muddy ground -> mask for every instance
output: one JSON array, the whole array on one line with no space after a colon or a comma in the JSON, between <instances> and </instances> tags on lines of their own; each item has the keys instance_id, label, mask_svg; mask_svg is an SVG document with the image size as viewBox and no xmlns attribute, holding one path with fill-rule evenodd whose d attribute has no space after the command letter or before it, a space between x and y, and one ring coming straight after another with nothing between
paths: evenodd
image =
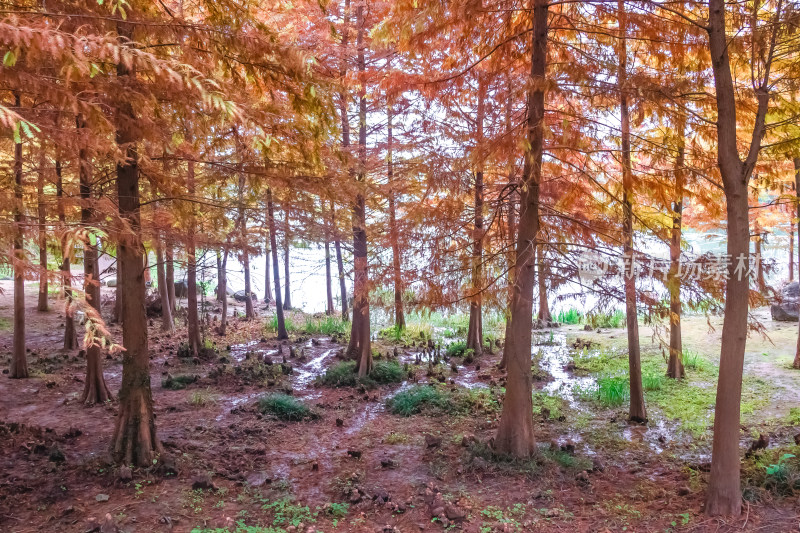
<instances>
[{"instance_id":1,"label":"muddy ground","mask_svg":"<svg viewBox=\"0 0 800 533\"><path fill-rule=\"evenodd\" d=\"M727 522L702 516L710 448L710 406L704 390L712 386L721 328L711 331L704 316L686 318L683 343L700 353L706 366L678 389L668 386L647 396L651 421L644 427L625 422L625 406L600 405L588 394L599 375L582 368L582 363L604 352L616 366L624 355L625 330L586 331L580 324L537 333L535 416L540 455L526 464L494 457L487 446L497 427L504 375L496 367L501 351L481 356L469 364L457 359L431 370L425 360L417 366L419 347L399 345L397 359L409 372L403 382L374 389L319 387L314 379L338 361L339 344L326 335L293 334L296 358L289 358L289 345L280 348L263 326L268 310L259 302L260 319L250 322L233 318L227 337L208 336L220 354L199 361L177 357L184 329L162 334L158 318L150 323L151 377L158 431L166 452L162 461L150 469L125 470L107 458L117 405L86 407L78 402L85 370L79 353L62 351L63 303L53 299L50 313L35 311L36 285L28 285L27 316L30 380L0 379L0 532L222 531L259 532L302 531L439 531L452 528L473 532L510 531L797 531L800 526L798 494L761 486L759 455L796 450L790 408L800 406L800 376L789 369L798 324L773 324L763 315L771 340L755 337L748 343L745 414L743 418L742 453L759 432L770 436L769 448L746 461L748 503L742 518ZM448 394L469 394L477 402L471 411L404 417L390 413L386 403L394 394L431 381ZM257 398L274 390L289 393L310 407L317 418L284 422L257 409ZM0 283L0 367L6 368L11 349L11 282ZM120 356L109 356L104 373L112 392L120 389ZM643 350L655 368L660 349L649 326L642 326ZM690 392L703 409L692 418L669 407ZM193 375L199 378L179 391L161 386L169 376ZM571 348L577 337L595 343L585 350ZM394 350L386 341L376 343L383 354ZM263 375L265 355L273 364Z\"/></svg>"}]
</instances>

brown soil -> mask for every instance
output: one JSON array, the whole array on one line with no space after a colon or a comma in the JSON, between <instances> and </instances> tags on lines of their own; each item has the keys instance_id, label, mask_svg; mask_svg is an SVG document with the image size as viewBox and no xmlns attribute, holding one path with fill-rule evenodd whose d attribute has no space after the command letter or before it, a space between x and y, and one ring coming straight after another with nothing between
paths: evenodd
<instances>
[{"instance_id":1,"label":"brown soil","mask_svg":"<svg viewBox=\"0 0 800 533\"><path fill-rule=\"evenodd\" d=\"M315 388L313 377L335 362L339 346L322 337L319 343L303 340L306 362L289 361L295 372L268 385L232 368L247 366L245 353L266 354L279 363L274 339L262 339L262 319L250 322L232 319L227 338L212 338L220 348L250 342L246 348L234 347L226 372L218 376L222 363L216 358L195 362L176 357L185 329L166 336L159 331L160 321L154 318L150 327L151 376L158 432L168 455L160 465L127 473L107 459L116 405L86 407L78 402L86 363L76 352L62 352L63 314L61 303L53 300L51 313L36 312L35 285L29 287L27 326L32 378L19 381L0 376L0 532L168 531L181 532L224 527L236 521L297 531L441 531L446 526L471 531L786 531L798 529L796 502L750 506L744 516L734 521L707 520L702 515L704 479L691 476L684 463L655 453L636 427L626 452L596 450L597 456L573 458L578 467L570 466L569 452L547 453L548 448L567 441L570 423L536 418L535 427L543 458L530 465L496 463L476 458L483 446L462 447L461 436L469 433L485 444L497 428L497 410L462 416L397 416L386 412L385 399L397 391L398 385L372 390ZM258 413L254 402L264 392L289 389L322 416L302 422L284 422ZM0 362L4 369L11 350L10 318L12 290L8 281L0 298ZM494 367L498 354L480 357L480 372L472 365L447 378L502 383L503 376ZM113 393L120 389L121 361L116 355L106 361L105 376ZM198 374L199 380L178 391L161 387L166 375ZM285 497L317 514L313 523L299 510L282 508ZM334 503L350 503L345 516L337 516ZM280 520L304 520L303 530ZM433 513L443 510L447 520L434 520ZM442 438L440 446L429 446L431 436ZM423 367L416 374L418 380L426 380Z\"/></svg>"}]
</instances>

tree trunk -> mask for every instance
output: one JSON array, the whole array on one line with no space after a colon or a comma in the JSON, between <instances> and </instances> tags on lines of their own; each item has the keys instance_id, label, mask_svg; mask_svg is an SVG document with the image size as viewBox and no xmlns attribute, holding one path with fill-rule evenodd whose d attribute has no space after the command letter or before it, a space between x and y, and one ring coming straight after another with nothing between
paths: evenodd
<instances>
[{"instance_id":1,"label":"tree trunk","mask_svg":"<svg viewBox=\"0 0 800 533\"><path fill-rule=\"evenodd\" d=\"M335 254L336 258L339 282L340 296L342 311L342 318L345 323L349 320L348 301L342 252L341 249L341 242L335 220L335 205L333 201L331 201L331 225L333 229Z\"/></svg>"},{"instance_id":2,"label":"tree trunk","mask_svg":"<svg viewBox=\"0 0 800 533\"><path fill-rule=\"evenodd\" d=\"M39 286L37 310L41 312L48 312L48 271L47 248L46 208L44 199L45 165L46 161L45 156L45 150L44 146L40 146L39 168L37 174L38 237L39 259Z\"/></svg>"},{"instance_id":3,"label":"tree trunk","mask_svg":"<svg viewBox=\"0 0 800 533\"><path fill-rule=\"evenodd\" d=\"M122 267L119 255L119 251L117 248L116 255L116 261L117 279L115 287L115 302L113 310L113 322L122 324L122 305L124 297L122 290L120 281L122 276Z\"/></svg>"},{"instance_id":4,"label":"tree trunk","mask_svg":"<svg viewBox=\"0 0 800 533\"><path fill-rule=\"evenodd\" d=\"M74 318L74 296L71 286L71 251L69 247L66 235L61 238L61 247L62 261L60 267L62 283L63 293L65 300L65 318L64 349L69 350L74 350L78 348L78 341ZM65 208L63 200L63 183L62 168L60 159L56 159L55 165L56 179L56 190L58 205L57 205L59 221L60 226L62 230L66 228L66 219Z\"/></svg>"},{"instance_id":5,"label":"tree trunk","mask_svg":"<svg viewBox=\"0 0 800 533\"><path fill-rule=\"evenodd\" d=\"M800 157L795 157L793 161L795 173L795 194L797 201L797 205L800 206ZM796 369L800 369L800 322L799 324L798 337L796 349L796 354L792 366ZM800 270L800 219L798 221L798 229L797 233L798 239L798 244L797 248L798 252L798 265ZM800 211L795 207L796 212ZM800 278L800 271L799 272L799 276Z\"/></svg>"},{"instance_id":6,"label":"tree trunk","mask_svg":"<svg viewBox=\"0 0 800 533\"><path fill-rule=\"evenodd\" d=\"M268 221L272 253L275 296L276 308L277 330L277 340L288 339L288 334L286 329L281 297L280 282L278 264L278 257L276 231L276 226L271 189L267 188Z\"/></svg>"},{"instance_id":7,"label":"tree trunk","mask_svg":"<svg viewBox=\"0 0 800 533\"><path fill-rule=\"evenodd\" d=\"M145 282L143 270L143 248L141 239L138 156L136 150L136 140L129 123L134 121L132 105L125 103L120 111L124 121L117 127L116 142L127 156L125 162L117 164L117 183L119 215L127 224L127 228L121 226L118 243L122 269L121 283L125 296L122 306L123 326L123 361L122 384L119 395L119 408L112 443L112 454L115 462L151 468L154 460L163 450L157 437L150 384L147 321L145 309ZM130 76L132 72L123 64L118 64L117 73L120 78ZM132 36L132 27L126 24L118 23L129 40Z\"/></svg>"},{"instance_id":8,"label":"tree trunk","mask_svg":"<svg viewBox=\"0 0 800 533\"><path fill-rule=\"evenodd\" d=\"M793 221L790 225L789 254L789 260L788 264L789 268L789 282L792 282L794 279L794 225ZM797 213L792 213L792 219L797 218Z\"/></svg>"},{"instance_id":9,"label":"tree trunk","mask_svg":"<svg viewBox=\"0 0 800 533\"><path fill-rule=\"evenodd\" d=\"M165 254L166 266L166 280L169 304L171 311L175 311L176 307L175 282L174 271L174 266L173 247L172 242L168 240L166 244Z\"/></svg>"},{"instance_id":10,"label":"tree trunk","mask_svg":"<svg viewBox=\"0 0 800 533\"><path fill-rule=\"evenodd\" d=\"M227 264L229 249L227 245L226 245L223 250L221 263L220 274L218 278L218 287L220 292L224 295L221 301L221 319L218 333L222 336L226 336L228 311L227 284Z\"/></svg>"},{"instance_id":11,"label":"tree trunk","mask_svg":"<svg viewBox=\"0 0 800 533\"><path fill-rule=\"evenodd\" d=\"M245 249L243 252L243 260L245 291L246 300L245 301L245 315L247 320L252 320L255 316L252 296L250 268L248 251Z\"/></svg>"},{"instance_id":12,"label":"tree trunk","mask_svg":"<svg viewBox=\"0 0 800 533\"><path fill-rule=\"evenodd\" d=\"M399 332L404 330L406 326L402 299L403 290L402 283L401 256L398 227L396 216L396 194L394 182L393 147L393 112L391 101L387 107L387 174L389 189L389 224L390 242L392 250L394 295L395 326Z\"/></svg>"},{"instance_id":13,"label":"tree trunk","mask_svg":"<svg viewBox=\"0 0 800 533\"><path fill-rule=\"evenodd\" d=\"M198 305L197 276L194 204L192 204L192 214L190 218L187 239L187 322L188 342L191 354L196 357L199 352L201 345ZM194 162L190 160L187 164L187 187L190 198L194 198L195 190L195 175Z\"/></svg>"},{"instance_id":14,"label":"tree trunk","mask_svg":"<svg viewBox=\"0 0 800 533\"><path fill-rule=\"evenodd\" d=\"M506 260L508 291L508 306L506 312L506 324L504 336L504 344L502 357L498 365L499 369L505 369L507 364L506 354L509 350L508 345L511 338L511 308L514 292L514 273L516 234L516 208L517 188L515 172L515 159L512 151L508 159L508 184L509 188L507 200L508 205L507 226L508 231L506 249ZM511 136L512 128L512 120L511 116L512 106L512 93L511 76L507 74L507 91L508 95L506 104L505 115L506 135Z\"/></svg>"},{"instance_id":15,"label":"tree trunk","mask_svg":"<svg viewBox=\"0 0 800 533\"><path fill-rule=\"evenodd\" d=\"M272 302L272 292L270 276L270 240L269 235L266 240L265 247L265 291L264 302L268 304Z\"/></svg>"},{"instance_id":16,"label":"tree trunk","mask_svg":"<svg viewBox=\"0 0 800 533\"><path fill-rule=\"evenodd\" d=\"M619 53L618 85L620 93L623 199L623 255L626 266L623 276L626 309L629 362L630 397L629 421L645 422L647 418L642 383L640 350L636 296L636 277L633 247L633 215L632 211L633 191L633 179L631 161L627 77L626 15L623 0L618 0L619 32L620 32Z\"/></svg>"},{"instance_id":17,"label":"tree trunk","mask_svg":"<svg viewBox=\"0 0 800 533\"><path fill-rule=\"evenodd\" d=\"M326 282L326 315L331 316L335 312L333 300L331 262L330 239L330 229L328 220L325 217L325 203L324 199L321 199L321 205L324 229L325 270Z\"/></svg>"},{"instance_id":18,"label":"tree trunk","mask_svg":"<svg viewBox=\"0 0 800 533\"><path fill-rule=\"evenodd\" d=\"M520 216L517 239L514 279L514 291L511 306L511 336L506 342L507 385L495 445L498 452L521 458L528 458L535 453L535 437L533 429L531 356L533 295L535 279L535 246L539 220L539 188L542 170L544 126L545 78L547 60L548 0L533 0L533 23L531 57L531 81L528 85L527 104L526 136L527 144L521 183Z\"/></svg>"},{"instance_id":19,"label":"tree trunk","mask_svg":"<svg viewBox=\"0 0 800 533\"><path fill-rule=\"evenodd\" d=\"M165 264L163 245L159 235L156 235L155 241L157 268L157 279L159 295L161 300L162 316L162 331L173 331L174 325L171 309L169 303L169 297L166 278L165 268Z\"/></svg>"},{"instance_id":20,"label":"tree trunk","mask_svg":"<svg viewBox=\"0 0 800 533\"><path fill-rule=\"evenodd\" d=\"M15 197L14 208L14 255L13 259L14 279L13 355L11 360L9 377L14 378L28 378L28 372L26 353L25 324L24 266L26 260L23 239L23 182L22 159L22 142L16 142L14 156L14 177L15 181L14 192ZM19 94L15 93L15 106L18 111L21 107L21 100Z\"/></svg>"},{"instance_id":21,"label":"tree trunk","mask_svg":"<svg viewBox=\"0 0 800 533\"><path fill-rule=\"evenodd\" d=\"M218 249L216 253L217 273L217 287L215 291L215 296L217 301L221 302L223 298L220 289L219 284L219 280L222 276L222 266L221 253Z\"/></svg>"},{"instance_id":22,"label":"tree trunk","mask_svg":"<svg viewBox=\"0 0 800 533\"><path fill-rule=\"evenodd\" d=\"M477 170L475 174L474 203L474 222L472 272L472 296L470 300L470 312L466 342L467 349L473 350L476 356L481 355L483 347L482 316L483 267L482 262L483 240L483 169L483 139L486 87L486 83L483 79L479 79L479 84L476 122L477 126L476 142L477 146Z\"/></svg>"},{"instance_id":23,"label":"tree trunk","mask_svg":"<svg viewBox=\"0 0 800 533\"><path fill-rule=\"evenodd\" d=\"M682 204L684 193L685 139L685 116L680 113L677 128L679 136L675 173L675 183L672 226L670 248L670 267L668 273L667 287L670 295L670 340L667 376L676 379L682 379L686 376L682 359L683 355L682 344L681 324L682 308L680 291L681 291L680 267L682 220Z\"/></svg>"},{"instance_id":24,"label":"tree trunk","mask_svg":"<svg viewBox=\"0 0 800 533\"><path fill-rule=\"evenodd\" d=\"M284 276L285 288L283 303L284 310L291 310L290 270L290 261L289 263L291 241L290 230L290 226L288 204L284 211L285 220L284 243Z\"/></svg>"},{"instance_id":25,"label":"tree trunk","mask_svg":"<svg viewBox=\"0 0 800 533\"><path fill-rule=\"evenodd\" d=\"M753 123L752 137L746 159L742 161L738 153L736 101L728 52L728 36L725 28L725 0L709 0L708 32L717 107L717 140L718 162L726 199L727 223L727 253L731 260L726 290L718 384L716 397L711 471L705 509L707 515L729 515L738 516L741 512L740 459L739 450L741 393L744 355L746 344L749 301L749 227L748 184L758 157L765 128L765 119L769 102L769 81L768 76L756 91L758 105Z\"/></svg>"},{"instance_id":26,"label":"tree trunk","mask_svg":"<svg viewBox=\"0 0 800 533\"><path fill-rule=\"evenodd\" d=\"M356 369L360 378L371 373L373 366L370 339L369 290L365 200L363 188L366 178L366 91L364 75L365 69L364 44L364 28L363 5L359 4L356 10L357 26L357 63L359 71L359 162L356 180L359 188L353 206L352 224L353 228L354 284L353 321L351 327L351 336L348 354L357 361Z\"/></svg>"},{"instance_id":27,"label":"tree trunk","mask_svg":"<svg viewBox=\"0 0 800 533\"><path fill-rule=\"evenodd\" d=\"M549 305L547 297L546 276L547 269L544 255L544 245L541 238L537 240L537 260L538 282L538 300L539 308L537 316L539 320L545 323L552 322L552 317L549 309Z\"/></svg>"}]
</instances>

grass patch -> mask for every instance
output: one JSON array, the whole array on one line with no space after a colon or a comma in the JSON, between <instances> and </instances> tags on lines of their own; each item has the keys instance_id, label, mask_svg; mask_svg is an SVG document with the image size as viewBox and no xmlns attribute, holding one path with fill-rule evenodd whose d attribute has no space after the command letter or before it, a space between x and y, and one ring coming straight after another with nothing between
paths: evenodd
<instances>
[{"instance_id":1,"label":"grass patch","mask_svg":"<svg viewBox=\"0 0 800 533\"><path fill-rule=\"evenodd\" d=\"M612 312L596 312L588 313L585 318L585 323L589 325L594 329L599 328L622 328L626 323L626 316L624 312L620 310L616 310Z\"/></svg>"},{"instance_id":2,"label":"grass patch","mask_svg":"<svg viewBox=\"0 0 800 533\"><path fill-rule=\"evenodd\" d=\"M387 406L392 413L402 416L411 416L417 414L424 414L429 416L460 415L471 413L487 413L496 412L499 408L499 403L491 390L483 388L473 389L457 388L453 390L442 386L430 385L417 385L399 393L387 401Z\"/></svg>"},{"instance_id":3,"label":"grass patch","mask_svg":"<svg viewBox=\"0 0 800 533\"><path fill-rule=\"evenodd\" d=\"M264 332L268 334L273 334L277 333L278 329L278 321L277 314L274 314L264 325ZM291 315L285 312L284 317L284 322L286 329L287 333L293 333L298 331L298 327L294 322Z\"/></svg>"},{"instance_id":4,"label":"grass patch","mask_svg":"<svg viewBox=\"0 0 800 533\"><path fill-rule=\"evenodd\" d=\"M311 335L325 335L330 336L339 335L343 336L349 333L350 325L342 320L340 316L324 316L320 317L306 316L305 323L302 328L302 332Z\"/></svg>"},{"instance_id":5,"label":"grass patch","mask_svg":"<svg viewBox=\"0 0 800 533\"><path fill-rule=\"evenodd\" d=\"M168 374L167 378L162 381L162 388L173 390L183 390L189 385L199 380L199 376L195 375L179 375L173 376Z\"/></svg>"},{"instance_id":6,"label":"grass patch","mask_svg":"<svg viewBox=\"0 0 800 533\"><path fill-rule=\"evenodd\" d=\"M464 356L467 349L467 343L460 341L449 344L446 349L446 357L460 357Z\"/></svg>"},{"instance_id":7,"label":"grass patch","mask_svg":"<svg viewBox=\"0 0 800 533\"><path fill-rule=\"evenodd\" d=\"M786 418L786 422L790 425L800 425L800 407L793 407L789 409L789 412Z\"/></svg>"},{"instance_id":8,"label":"grass patch","mask_svg":"<svg viewBox=\"0 0 800 533\"><path fill-rule=\"evenodd\" d=\"M563 416L567 405L567 401L557 395L551 395L543 391L534 391L532 396L533 404L533 413L542 415L546 419L556 420Z\"/></svg>"},{"instance_id":9,"label":"grass patch","mask_svg":"<svg viewBox=\"0 0 800 533\"><path fill-rule=\"evenodd\" d=\"M285 394L277 393L273 393L261 397L258 402L258 408L261 413L273 415L281 420L288 421L301 421L307 419L316 419L320 416L307 406L295 398Z\"/></svg>"},{"instance_id":10,"label":"grass patch","mask_svg":"<svg viewBox=\"0 0 800 533\"><path fill-rule=\"evenodd\" d=\"M697 370L703 370L705 366L704 360L699 353L694 351L688 350L684 350L682 354L682 360L683 364L686 369Z\"/></svg>"},{"instance_id":11,"label":"grass patch","mask_svg":"<svg viewBox=\"0 0 800 533\"><path fill-rule=\"evenodd\" d=\"M359 378L356 372L356 361L343 361L327 369L325 373L317 378L317 383L325 386L334 387L351 387L362 385L369 388L373 388L383 384L400 383L405 379L406 374L402 367L395 361L375 361L372 372L367 376L363 378Z\"/></svg>"},{"instance_id":12,"label":"grass patch","mask_svg":"<svg viewBox=\"0 0 800 533\"><path fill-rule=\"evenodd\" d=\"M11 331L12 327L11 321L9 319L2 317L0 317L0 331Z\"/></svg>"},{"instance_id":13,"label":"grass patch","mask_svg":"<svg viewBox=\"0 0 800 533\"><path fill-rule=\"evenodd\" d=\"M571 308L567 310L562 310L557 314L556 319L558 323L570 325L575 325L581 323L583 316L581 312L574 308Z\"/></svg>"},{"instance_id":14,"label":"grass patch","mask_svg":"<svg viewBox=\"0 0 800 533\"><path fill-rule=\"evenodd\" d=\"M744 461L742 474L744 490L743 495L747 501L765 501L770 496L778 496L782 497L793 496L800 492L800 446L791 446L789 447L767 449Z\"/></svg>"},{"instance_id":15,"label":"grass patch","mask_svg":"<svg viewBox=\"0 0 800 533\"><path fill-rule=\"evenodd\" d=\"M642 374L642 383L644 391L654 391L661 390L663 386L664 380L664 375L648 372Z\"/></svg>"},{"instance_id":16,"label":"grass patch","mask_svg":"<svg viewBox=\"0 0 800 533\"><path fill-rule=\"evenodd\" d=\"M389 445L402 444L409 443L410 439L409 435L405 433L395 432L390 432L383 440L384 443Z\"/></svg>"},{"instance_id":17,"label":"grass patch","mask_svg":"<svg viewBox=\"0 0 800 533\"><path fill-rule=\"evenodd\" d=\"M189 399L189 404L193 406L200 407L216 404L216 396L215 396L206 390L195 390L191 395Z\"/></svg>"}]
</instances>

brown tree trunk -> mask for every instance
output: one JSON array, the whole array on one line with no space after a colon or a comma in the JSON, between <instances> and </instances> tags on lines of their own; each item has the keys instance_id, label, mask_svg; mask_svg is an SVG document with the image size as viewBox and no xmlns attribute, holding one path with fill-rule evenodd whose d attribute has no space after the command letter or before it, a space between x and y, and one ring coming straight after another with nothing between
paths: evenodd
<instances>
[{"instance_id":1,"label":"brown tree trunk","mask_svg":"<svg viewBox=\"0 0 800 533\"><path fill-rule=\"evenodd\" d=\"M168 293L168 298L170 309L174 312L176 308L175 283L174 272L174 266L173 247L172 242L168 240L166 244L165 252L166 270L166 281Z\"/></svg>"},{"instance_id":2,"label":"brown tree trunk","mask_svg":"<svg viewBox=\"0 0 800 533\"><path fill-rule=\"evenodd\" d=\"M161 300L162 316L162 331L173 331L174 325L171 309L169 303L169 297L165 269L164 247L159 235L156 235L155 241L157 269L157 280L159 295Z\"/></svg>"},{"instance_id":3,"label":"brown tree trunk","mask_svg":"<svg viewBox=\"0 0 800 533\"><path fill-rule=\"evenodd\" d=\"M222 276L222 268L221 253L218 249L216 253L217 272L217 276L218 284L215 293L216 301L221 302L223 298L219 285L219 280Z\"/></svg>"},{"instance_id":4,"label":"brown tree trunk","mask_svg":"<svg viewBox=\"0 0 800 533\"><path fill-rule=\"evenodd\" d=\"M198 305L197 276L194 205L193 205L188 230L186 252L187 250L187 322L188 342L191 354L196 357L199 352L201 345ZM190 198L194 198L195 190L195 176L194 161L189 160L187 164L187 187Z\"/></svg>"},{"instance_id":5,"label":"brown tree trunk","mask_svg":"<svg viewBox=\"0 0 800 533\"><path fill-rule=\"evenodd\" d=\"M626 15L623 0L618 0L619 29L620 33L618 80L620 95L623 190L623 255L627 266L623 274L626 310L629 360L630 398L629 421L642 422L647 420L641 373L641 363L636 296L636 275L634 265L635 258L633 250L633 214L632 210L633 192L633 179L631 163L627 77Z\"/></svg>"},{"instance_id":6,"label":"brown tree trunk","mask_svg":"<svg viewBox=\"0 0 800 533\"><path fill-rule=\"evenodd\" d=\"M224 248L222 255L220 272L218 279L218 288L220 293L224 295L221 301L221 319L218 333L222 336L226 336L228 311L227 284L227 264L229 249L227 245Z\"/></svg>"},{"instance_id":7,"label":"brown tree trunk","mask_svg":"<svg viewBox=\"0 0 800 533\"><path fill-rule=\"evenodd\" d=\"M470 311L466 343L466 348L474 351L475 355L481 355L483 348L482 315L483 267L482 262L483 240L483 169L483 139L486 89L486 82L482 79L478 79L479 83L476 121L477 127L476 143L477 147L477 170L475 174L474 203L474 222L472 272L472 296L470 300Z\"/></svg>"},{"instance_id":8,"label":"brown tree trunk","mask_svg":"<svg viewBox=\"0 0 800 533\"><path fill-rule=\"evenodd\" d=\"M265 247L265 291L264 302L268 304L272 302L272 292L270 274L270 240L269 235L266 240Z\"/></svg>"},{"instance_id":9,"label":"brown tree trunk","mask_svg":"<svg viewBox=\"0 0 800 533\"><path fill-rule=\"evenodd\" d=\"M356 10L357 26L357 63L359 71L359 159L358 172L356 177L358 189L353 207L352 221L353 233L354 283L353 320L351 327L351 336L348 354L357 361L356 369L360 377L368 375L373 367L370 338L369 289L365 200L363 188L366 180L366 91L364 75L365 69L364 44L364 26L363 5L359 4Z\"/></svg>"},{"instance_id":10,"label":"brown tree trunk","mask_svg":"<svg viewBox=\"0 0 800 533\"><path fill-rule=\"evenodd\" d=\"M765 71L765 77L755 92L758 104L753 124L752 136L746 159L742 161L738 153L736 99L728 52L728 37L726 30L725 0L709 0L708 32L717 107L717 139L718 161L726 199L727 221L727 253L731 260L726 288L718 384L716 397L711 469L705 509L707 515L740 515L742 500L740 480L740 415L743 366L746 343L749 300L749 227L748 184L757 160L765 127L765 119L769 102L769 66ZM772 57L771 50L765 64L771 65ZM744 269L736 268L741 263ZM771 31L777 31L778 24Z\"/></svg>"},{"instance_id":11,"label":"brown tree trunk","mask_svg":"<svg viewBox=\"0 0 800 533\"><path fill-rule=\"evenodd\" d=\"M788 264L789 268L789 282L792 282L794 279L794 222L790 226L790 236L789 245L790 243L789 252L789 260ZM797 218L797 214L793 212L792 219Z\"/></svg>"},{"instance_id":12,"label":"brown tree trunk","mask_svg":"<svg viewBox=\"0 0 800 533\"><path fill-rule=\"evenodd\" d=\"M39 168L37 174L37 195L38 229L39 267L39 285L37 310L41 312L48 312L48 277L47 244L46 211L44 194L45 170L46 159L44 146L40 146Z\"/></svg>"},{"instance_id":13,"label":"brown tree trunk","mask_svg":"<svg viewBox=\"0 0 800 533\"><path fill-rule=\"evenodd\" d=\"M22 142L16 142L14 156L14 177L15 181L14 192L15 199L14 206L14 255L13 259L14 279L13 352L10 366L9 377L14 378L28 378L28 372L26 353L25 324L24 266L26 260L23 239L23 189L22 150ZM21 100L19 94L15 93L15 106L18 111L21 107Z\"/></svg>"},{"instance_id":14,"label":"brown tree trunk","mask_svg":"<svg viewBox=\"0 0 800 533\"><path fill-rule=\"evenodd\" d=\"M538 282L538 300L539 308L537 316L539 320L546 324L548 322L552 322L552 318L547 297L546 276L547 269L544 254L544 245L540 239L537 239L537 260Z\"/></svg>"},{"instance_id":15,"label":"brown tree trunk","mask_svg":"<svg viewBox=\"0 0 800 533\"><path fill-rule=\"evenodd\" d=\"M103 403L113 397L104 379L100 344L96 343L84 346L87 368L81 402L90 405L98 403ZM98 259L98 251L96 243L84 242L84 279L83 288L87 304L85 310L87 324L90 328L93 321L101 321L101 291L99 282ZM88 132L83 119L80 115L75 119L80 139L79 156L79 182L81 202L81 223L84 228L90 227L94 220L93 201L91 191L92 171L86 136Z\"/></svg>"},{"instance_id":16,"label":"brown tree trunk","mask_svg":"<svg viewBox=\"0 0 800 533\"><path fill-rule=\"evenodd\" d=\"M123 345L125 349L123 356L122 384L119 394L119 409L112 441L112 455L115 462L151 468L154 461L163 450L157 437L150 384L147 321L145 310L145 282L143 268L143 249L141 238L138 155L136 149L136 140L129 122L135 121L131 104L123 104L120 114L123 119L117 130L116 141L126 155L126 162L117 164L117 183L119 215L127 224L127 228L121 227L119 233L119 256L122 266L122 276L120 280L125 296L122 306L123 324ZM117 71L118 77L128 77L132 72L123 64L118 64ZM118 23L128 41L132 36L132 29L128 24Z\"/></svg>"},{"instance_id":17,"label":"brown tree trunk","mask_svg":"<svg viewBox=\"0 0 800 533\"><path fill-rule=\"evenodd\" d=\"M521 458L528 458L535 453L535 437L533 427L531 355L533 295L535 279L535 246L539 220L539 188L542 170L544 126L545 79L547 60L548 0L533 0L533 23L531 57L531 82L528 86L526 132L527 145L521 182L520 215L517 239L513 297L511 307L511 336L506 342L507 385L495 445L498 452Z\"/></svg>"},{"instance_id":18,"label":"brown tree trunk","mask_svg":"<svg viewBox=\"0 0 800 533\"><path fill-rule=\"evenodd\" d=\"M396 216L396 195L394 183L393 144L393 111L391 101L387 107L387 176L389 188L388 200L389 206L389 224L390 242L392 250L394 295L395 327L400 331L404 330L406 326L402 299L403 290L402 283L401 256L398 227Z\"/></svg>"},{"instance_id":19,"label":"brown tree trunk","mask_svg":"<svg viewBox=\"0 0 800 533\"><path fill-rule=\"evenodd\" d=\"M509 188L507 200L508 206L507 220L508 240L506 247L506 261L508 289L508 306L506 312L506 320L503 353L498 365L499 369L505 369L507 361L506 354L509 350L508 345L512 335L511 324L511 308L514 292L514 273L516 233L517 186L515 172L515 159L513 151L508 159L508 184ZM506 135L511 137L512 127L511 113L512 109L512 87L511 76L507 74L507 99L505 111L505 124ZM510 13L508 16L510 21Z\"/></svg>"},{"instance_id":20,"label":"brown tree trunk","mask_svg":"<svg viewBox=\"0 0 800 533\"><path fill-rule=\"evenodd\" d=\"M117 272L115 290L115 302L113 310L113 322L118 323L122 323L122 306L124 297L120 281L122 277L122 267L119 255L119 251L117 248L116 255L116 268Z\"/></svg>"},{"instance_id":21,"label":"brown tree trunk","mask_svg":"<svg viewBox=\"0 0 800 533\"><path fill-rule=\"evenodd\" d=\"M62 261L60 267L62 283L63 293L65 300L65 318L64 349L69 350L73 350L78 348L78 341L74 318L75 311L73 303L74 299L74 295L71 287L71 251L68 247L68 242L65 234L61 240L61 247ZM66 226L66 216L63 198L63 184L62 167L60 159L55 160L57 207L59 222L62 231Z\"/></svg>"},{"instance_id":22,"label":"brown tree trunk","mask_svg":"<svg viewBox=\"0 0 800 533\"><path fill-rule=\"evenodd\" d=\"M797 201L797 205L800 206L800 156L793 159L795 175L795 194ZM796 369L800 369L800 329L798 331L798 337L796 349L796 354L792 366ZM797 233L798 239L798 244L797 248L798 252L798 265L800 269L800 220L798 220L798 229ZM795 212L799 211L797 207L795 207ZM800 328L800 322L798 327ZM800 278L800 271L799 276Z\"/></svg>"},{"instance_id":23,"label":"brown tree trunk","mask_svg":"<svg viewBox=\"0 0 800 533\"><path fill-rule=\"evenodd\" d=\"M323 221L324 231L325 268L326 284L326 315L331 316L335 312L333 299L332 280L331 258L330 243L330 228L328 219L325 216L325 200L321 198L321 205Z\"/></svg>"},{"instance_id":24,"label":"brown tree trunk","mask_svg":"<svg viewBox=\"0 0 800 533\"><path fill-rule=\"evenodd\" d=\"M283 305L284 310L291 310L290 270L290 261L289 263L291 240L288 204L284 210L285 225L284 238L284 284L285 282Z\"/></svg>"},{"instance_id":25,"label":"brown tree trunk","mask_svg":"<svg viewBox=\"0 0 800 533\"><path fill-rule=\"evenodd\" d=\"M685 371L682 359L683 356L681 326L682 307L680 294L681 288L680 267L682 220L682 204L684 193L684 181L685 147L684 139L685 129L685 116L680 113L677 126L679 141L676 163L672 226L670 248L670 267L668 273L667 285L670 296L670 340L667 376L676 379L684 379Z\"/></svg>"},{"instance_id":26,"label":"brown tree trunk","mask_svg":"<svg viewBox=\"0 0 800 533\"><path fill-rule=\"evenodd\" d=\"M268 221L272 253L275 296L277 324L277 340L288 339L281 299L281 291L278 264L278 257L276 231L276 226L271 189L267 188Z\"/></svg>"},{"instance_id":27,"label":"brown tree trunk","mask_svg":"<svg viewBox=\"0 0 800 533\"><path fill-rule=\"evenodd\" d=\"M243 260L245 291L246 298L245 303L245 316L247 320L252 320L255 315L252 297L251 282L249 259L249 254L246 248L243 252Z\"/></svg>"},{"instance_id":28,"label":"brown tree trunk","mask_svg":"<svg viewBox=\"0 0 800 533\"><path fill-rule=\"evenodd\" d=\"M340 296L342 311L342 318L345 323L349 320L348 303L345 276L341 246L341 242L335 220L335 205L333 201L331 203L331 225L333 229L334 241L334 246L336 258L339 283Z\"/></svg>"}]
</instances>

